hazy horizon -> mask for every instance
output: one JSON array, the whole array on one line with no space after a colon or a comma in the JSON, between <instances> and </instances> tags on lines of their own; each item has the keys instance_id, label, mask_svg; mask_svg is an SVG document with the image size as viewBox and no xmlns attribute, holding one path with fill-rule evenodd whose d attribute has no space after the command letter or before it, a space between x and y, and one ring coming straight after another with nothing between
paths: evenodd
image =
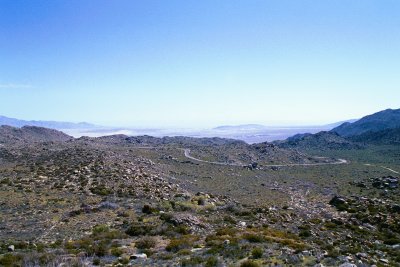
<instances>
[{"instance_id":1,"label":"hazy horizon","mask_svg":"<svg viewBox=\"0 0 400 267\"><path fill-rule=\"evenodd\" d=\"M398 108L400 96L398 71L400 67L400 2L391 0L377 1L293 1L167 1L23 1L5 0L0 2L0 115L27 120L45 120L79 122L83 121L101 125L119 127L174 127L178 128L205 127L211 128L222 125L259 124L274 126L302 126L322 125L360 117L388 108Z\"/></svg>"},{"instance_id":2,"label":"hazy horizon","mask_svg":"<svg viewBox=\"0 0 400 267\"><path fill-rule=\"evenodd\" d=\"M122 124L118 125L114 124L106 124L96 123L89 121L72 121L50 120L43 120L39 118L30 119L22 118L18 118L7 116L0 114L0 117L5 117L10 119L14 119L18 120L36 122L34 121L41 122L49 121L47 122L66 123L76 123L74 124L86 123L91 125L105 128L124 129L155 129L166 130L164 129L173 130L173 129L180 130L197 130L212 129L222 127L232 127L249 126L253 125L262 126L268 128L278 128L282 129L285 128L310 128L318 126L327 126L338 123L343 122L357 120L353 119L342 120L333 122L326 122L310 124L302 123L297 121L291 122L256 122L248 123L246 122L234 124L225 123L221 122L220 124L208 124L200 125L196 124L190 125L191 124L179 125L158 124L138 125Z\"/></svg>"}]
</instances>

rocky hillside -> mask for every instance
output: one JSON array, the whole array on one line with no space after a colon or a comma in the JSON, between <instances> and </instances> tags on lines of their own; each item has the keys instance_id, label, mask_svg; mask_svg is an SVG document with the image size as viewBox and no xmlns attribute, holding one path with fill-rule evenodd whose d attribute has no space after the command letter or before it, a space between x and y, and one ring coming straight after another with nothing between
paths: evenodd
<instances>
[{"instance_id":1,"label":"rocky hillside","mask_svg":"<svg viewBox=\"0 0 400 267\"><path fill-rule=\"evenodd\" d=\"M36 127L1 127L0 170L0 266L271 266L372 266L398 266L400 237L398 222L400 218L398 176L388 176L389 169L369 164L310 164L306 166L286 163L321 161L290 149L285 149L269 143L250 145L240 141L216 138L199 139L182 137L156 138L147 136L131 137L120 135L96 138L72 138L57 131ZM291 141L315 144L306 138L319 138L317 144L323 141L334 144L346 143L341 136L331 133L321 133L314 136L299 136ZM261 166L273 163L282 164L278 166ZM242 167L242 163L258 163ZM239 164L214 164L218 162ZM396 166L384 165L397 170ZM186 156L189 149L191 157Z\"/></svg>"},{"instance_id":2,"label":"rocky hillside","mask_svg":"<svg viewBox=\"0 0 400 267\"><path fill-rule=\"evenodd\" d=\"M320 132L316 134L304 134L296 135L287 139L284 141L278 141L274 143L281 148L286 148L304 150L322 150L333 149L338 150L349 149L360 148L361 146L341 136L334 132Z\"/></svg>"},{"instance_id":3,"label":"rocky hillside","mask_svg":"<svg viewBox=\"0 0 400 267\"><path fill-rule=\"evenodd\" d=\"M393 129L388 129L376 132L367 132L360 135L350 137L349 139L355 142L370 144L382 144L395 145L399 145L400 143L400 128L397 128Z\"/></svg>"},{"instance_id":4,"label":"rocky hillside","mask_svg":"<svg viewBox=\"0 0 400 267\"><path fill-rule=\"evenodd\" d=\"M31 126L26 126L19 128L8 126L2 125L4 126L0 126L0 144L20 144L36 142L54 142L67 141L73 138L67 135L62 132L56 130L39 127Z\"/></svg>"},{"instance_id":5,"label":"rocky hillside","mask_svg":"<svg viewBox=\"0 0 400 267\"><path fill-rule=\"evenodd\" d=\"M331 131L339 134L340 135L345 137L354 136L369 132L376 132L387 129L392 129L400 127L400 109L392 110L394 109L389 109L382 111L366 116L355 122L351 123L347 122L331 130Z\"/></svg>"}]
</instances>

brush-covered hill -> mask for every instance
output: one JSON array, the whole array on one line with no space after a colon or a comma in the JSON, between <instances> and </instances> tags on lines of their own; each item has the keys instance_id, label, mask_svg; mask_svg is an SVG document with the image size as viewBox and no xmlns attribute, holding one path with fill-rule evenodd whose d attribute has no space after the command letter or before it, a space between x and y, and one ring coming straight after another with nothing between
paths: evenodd
<instances>
[{"instance_id":1,"label":"brush-covered hill","mask_svg":"<svg viewBox=\"0 0 400 267\"><path fill-rule=\"evenodd\" d=\"M376 132L372 131L364 133L363 134L350 137L349 138L351 141L356 142L368 144L385 145L399 145L400 143L400 128L396 128L394 129L388 129Z\"/></svg>"},{"instance_id":2,"label":"brush-covered hill","mask_svg":"<svg viewBox=\"0 0 400 267\"><path fill-rule=\"evenodd\" d=\"M369 132L376 132L388 129L400 128L400 109L388 109L364 117L359 120L352 123L347 122L331 130L331 132L334 132L344 137L355 136Z\"/></svg>"},{"instance_id":3,"label":"brush-covered hill","mask_svg":"<svg viewBox=\"0 0 400 267\"><path fill-rule=\"evenodd\" d=\"M189 149L191 156L201 160L215 162L238 165L246 165L256 162L261 165L277 164L308 163L312 163L319 162L319 159L310 157L292 150L281 148L268 142L250 145L243 141L232 139L220 138L216 137L212 138L198 138L178 136L179 137L166 137L160 138L148 136L136 136L132 137L124 135L113 135L94 138L88 137L83 137L75 140L78 142L106 146L110 145L129 148L144 148L171 149L180 150L182 154L184 149Z\"/></svg>"},{"instance_id":4,"label":"brush-covered hill","mask_svg":"<svg viewBox=\"0 0 400 267\"><path fill-rule=\"evenodd\" d=\"M275 144L281 148L291 149L308 150L344 150L351 149L360 148L360 145L355 143L352 141L345 138L334 132L328 132L324 131L316 134L299 134L289 138L283 141L276 141Z\"/></svg>"},{"instance_id":5,"label":"brush-covered hill","mask_svg":"<svg viewBox=\"0 0 400 267\"><path fill-rule=\"evenodd\" d=\"M72 137L62 132L52 129L45 128L41 127L31 126L24 126L20 128L2 125L4 126L0 126L0 144L19 144L41 142L62 142L67 141L73 139Z\"/></svg>"}]
</instances>

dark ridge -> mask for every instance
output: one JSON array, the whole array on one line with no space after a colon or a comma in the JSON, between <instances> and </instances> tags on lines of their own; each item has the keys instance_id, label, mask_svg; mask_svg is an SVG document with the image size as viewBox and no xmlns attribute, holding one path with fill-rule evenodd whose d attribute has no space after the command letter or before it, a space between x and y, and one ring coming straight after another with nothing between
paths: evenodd
<instances>
[{"instance_id":1,"label":"dark ridge","mask_svg":"<svg viewBox=\"0 0 400 267\"><path fill-rule=\"evenodd\" d=\"M351 123L346 122L335 128L330 131L345 137L354 136L369 132L376 132L388 129L400 128L400 109L387 109L364 117L359 120L355 122Z\"/></svg>"}]
</instances>

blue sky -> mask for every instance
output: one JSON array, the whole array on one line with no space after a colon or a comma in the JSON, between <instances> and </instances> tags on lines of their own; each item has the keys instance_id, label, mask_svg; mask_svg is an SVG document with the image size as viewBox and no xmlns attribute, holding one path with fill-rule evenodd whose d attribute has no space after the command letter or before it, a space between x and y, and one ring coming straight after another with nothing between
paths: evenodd
<instances>
[{"instance_id":1,"label":"blue sky","mask_svg":"<svg viewBox=\"0 0 400 267\"><path fill-rule=\"evenodd\" d=\"M333 0L329 1L299 0L203 0L199 1L147 0L140 1L62 0L0 0L0 115L25 119L72 121L86 121L107 125L144 126L171 126L188 127L227 124L258 123L275 125L290 124L319 124L359 117L383 109L400 107L400 0Z\"/></svg>"}]
</instances>

